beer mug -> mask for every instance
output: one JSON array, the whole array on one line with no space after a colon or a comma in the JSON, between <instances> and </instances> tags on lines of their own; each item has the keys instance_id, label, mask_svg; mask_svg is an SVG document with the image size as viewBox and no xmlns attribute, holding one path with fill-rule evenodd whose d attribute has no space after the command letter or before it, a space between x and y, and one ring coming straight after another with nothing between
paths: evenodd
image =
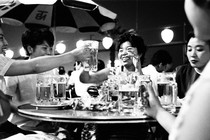
<instances>
[{"instance_id":1,"label":"beer mug","mask_svg":"<svg viewBox=\"0 0 210 140\"><path fill-rule=\"evenodd\" d=\"M119 75L119 90L120 102L119 104L121 113L126 114L135 114L135 110L137 109L138 91L137 80L138 80L138 76L139 74L135 72L121 72Z\"/></svg>"},{"instance_id":2,"label":"beer mug","mask_svg":"<svg viewBox=\"0 0 210 140\"><path fill-rule=\"evenodd\" d=\"M171 72L164 72L166 73L162 73L158 74L157 80L157 84L158 94L161 99L161 104L164 106L168 106L172 105L176 103L177 93L177 84L175 80L175 73Z\"/></svg>"},{"instance_id":3,"label":"beer mug","mask_svg":"<svg viewBox=\"0 0 210 140\"><path fill-rule=\"evenodd\" d=\"M67 83L65 75L56 75L51 77L53 77L52 88L54 100L55 99L63 100L66 99L66 81Z\"/></svg>"},{"instance_id":4,"label":"beer mug","mask_svg":"<svg viewBox=\"0 0 210 140\"><path fill-rule=\"evenodd\" d=\"M36 91L36 97L35 102L38 104L47 104L49 103L52 96L51 91L52 76L50 75L42 74L38 74L37 76Z\"/></svg>"},{"instance_id":5,"label":"beer mug","mask_svg":"<svg viewBox=\"0 0 210 140\"><path fill-rule=\"evenodd\" d=\"M83 62L83 66L87 69L91 71L97 71L98 67L97 69L98 61L98 52L99 42L95 40L86 40L82 42L85 44L83 45L89 48L90 50L90 59L87 61Z\"/></svg>"}]
</instances>

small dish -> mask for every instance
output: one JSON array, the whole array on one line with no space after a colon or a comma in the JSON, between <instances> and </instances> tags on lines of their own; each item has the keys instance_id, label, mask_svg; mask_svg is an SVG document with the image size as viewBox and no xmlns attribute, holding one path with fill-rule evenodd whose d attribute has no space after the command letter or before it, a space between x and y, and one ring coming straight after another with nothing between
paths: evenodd
<instances>
[{"instance_id":1,"label":"small dish","mask_svg":"<svg viewBox=\"0 0 210 140\"><path fill-rule=\"evenodd\" d=\"M49 110L55 109L53 110L57 109L61 109L66 106L68 106L66 104L54 105L42 105L34 104L30 104L33 106L38 108L39 109L49 109L47 110L51 109Z\"/></svg>"}]
</instances>

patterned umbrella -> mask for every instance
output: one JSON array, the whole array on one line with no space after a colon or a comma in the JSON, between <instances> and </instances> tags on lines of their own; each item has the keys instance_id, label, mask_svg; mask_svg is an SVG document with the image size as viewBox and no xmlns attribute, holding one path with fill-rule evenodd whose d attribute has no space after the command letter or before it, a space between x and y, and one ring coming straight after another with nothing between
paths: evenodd
<instances>
[{"instance_id":1,"label":"patterned umbrella","mask_svg":"<svg viewBox=\"0 0 210 140\"><path fill-rule=\"evenodd\" d=\"M56 31L72 33L79 29L80 32L95 32L102 31L102 32L113 29L115 27L115 23L117 15L111 11L103 7L96 4L95 3L95 7L91 10L82 10L82 8L74 8L67 6L65 6L61 0L58 0L57 2L52 5L43 5L39 4L25 5L17 1L11 5L4 6L0 6L0 18L1 16L3 22L10 24L17 25L24 24L27 28L40 27L53 27ZM68 1L67 5L70 5L71 1Z\"/></svg>"}]
</instances>

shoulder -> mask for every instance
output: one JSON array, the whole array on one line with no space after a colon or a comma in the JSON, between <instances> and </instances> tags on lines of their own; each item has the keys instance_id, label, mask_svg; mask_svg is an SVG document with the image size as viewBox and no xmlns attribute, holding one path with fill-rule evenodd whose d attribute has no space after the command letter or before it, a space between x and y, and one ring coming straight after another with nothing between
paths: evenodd
<instances>
[{"instance_id":1,"label":"shoulder","mask_svg":"<svg viewBox=\"0 0 210 140\"><path fill-rule=\"evenodd\" d=\"M189 72L194 71L194 68L189 65L191 64L184 64L186 65L181 65L177 67L176 68L177 73L182 72Z\"/></svg>"},{"instance_id":2,"label":"shoulder","mask_svg":"<svg viewBox=\"0 0 210 140\"><path fill-rule=\"evenodd\" d=\"M5 79L7 83L12 83L10 82L18 81L19 76L5 76Z\"/></svg>"},{"instance_id":3,"label":"shoulder","mask_svg":"<svg viewBox=\"0 0 210 140\"><path fill-rule=\"evenodd\" d=\"M150 74L156 72L157 74L156 68L152 65L151 64L143 68L142 69L143 74Z\"/></svg>"}]
</instances>

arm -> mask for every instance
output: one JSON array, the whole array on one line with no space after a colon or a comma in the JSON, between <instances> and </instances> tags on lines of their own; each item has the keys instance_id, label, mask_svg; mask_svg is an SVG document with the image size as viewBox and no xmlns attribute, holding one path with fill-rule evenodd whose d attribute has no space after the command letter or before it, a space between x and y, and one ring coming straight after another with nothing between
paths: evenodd
<instances>
[{"instance_id":1,"label":"arm","mask_svg":"<svg viewBox=\"0 0 210 140\"><path fill-rule=\"evenodd\" d=\"M84 71L84 69L80 76L80 81L84 83L98 83L103 82L103 81L108 79L108 76L110 72L110 69L108 68L104 68L106 69L103 69L95 73L89 73L89 71Z\"/></svg>"},{"instance_id":2,"label":"arm","mask_svg":"<svg viewBox=\"0 0 210 140\"><path fill-rule=\"evenodd\" d=\"M45 56L39 57L32 59L28 60L24 60L14 61L7 71L5 75L7 76L11 76L27 74L31 74L44 72L52 69L61 65L62 65L76 61L83 61L89 58L90 53L88 48L84 48L80 47L82 48L77 48L73 50L72 51L61 55L51 56Z\"/></svg>"},{"instance_id":3,"label":"arm","mask_svg":"<svg viewBox=\"0 0 210 140\"><path fill-rule=\"evenodd\" d=\"M176 118L174 117L176 116L174 116L165 110L166 109L160 108L157 112L157 113L156 117L155 117L159 124L169 133L171 132L171 129L174 123Z\"/></svg>"},{"instance_id":4,"label":"arm","mask_svg":"<svg viewBox=\"0 0 210 140\"><path fill-rule=\"evenodd\" d=\"M156 96L154 91L151 85L148 85L148 90L149 98L148 96L149 105L145 107L145 114L147 114L147 115L152 117L157 120L162 127L163 127L169 134L171 130L171 126L172 128L174 121L175 123L175 116L172 115L164 109L163 109L157 96Z\"/></svg>"}]
</instances>

